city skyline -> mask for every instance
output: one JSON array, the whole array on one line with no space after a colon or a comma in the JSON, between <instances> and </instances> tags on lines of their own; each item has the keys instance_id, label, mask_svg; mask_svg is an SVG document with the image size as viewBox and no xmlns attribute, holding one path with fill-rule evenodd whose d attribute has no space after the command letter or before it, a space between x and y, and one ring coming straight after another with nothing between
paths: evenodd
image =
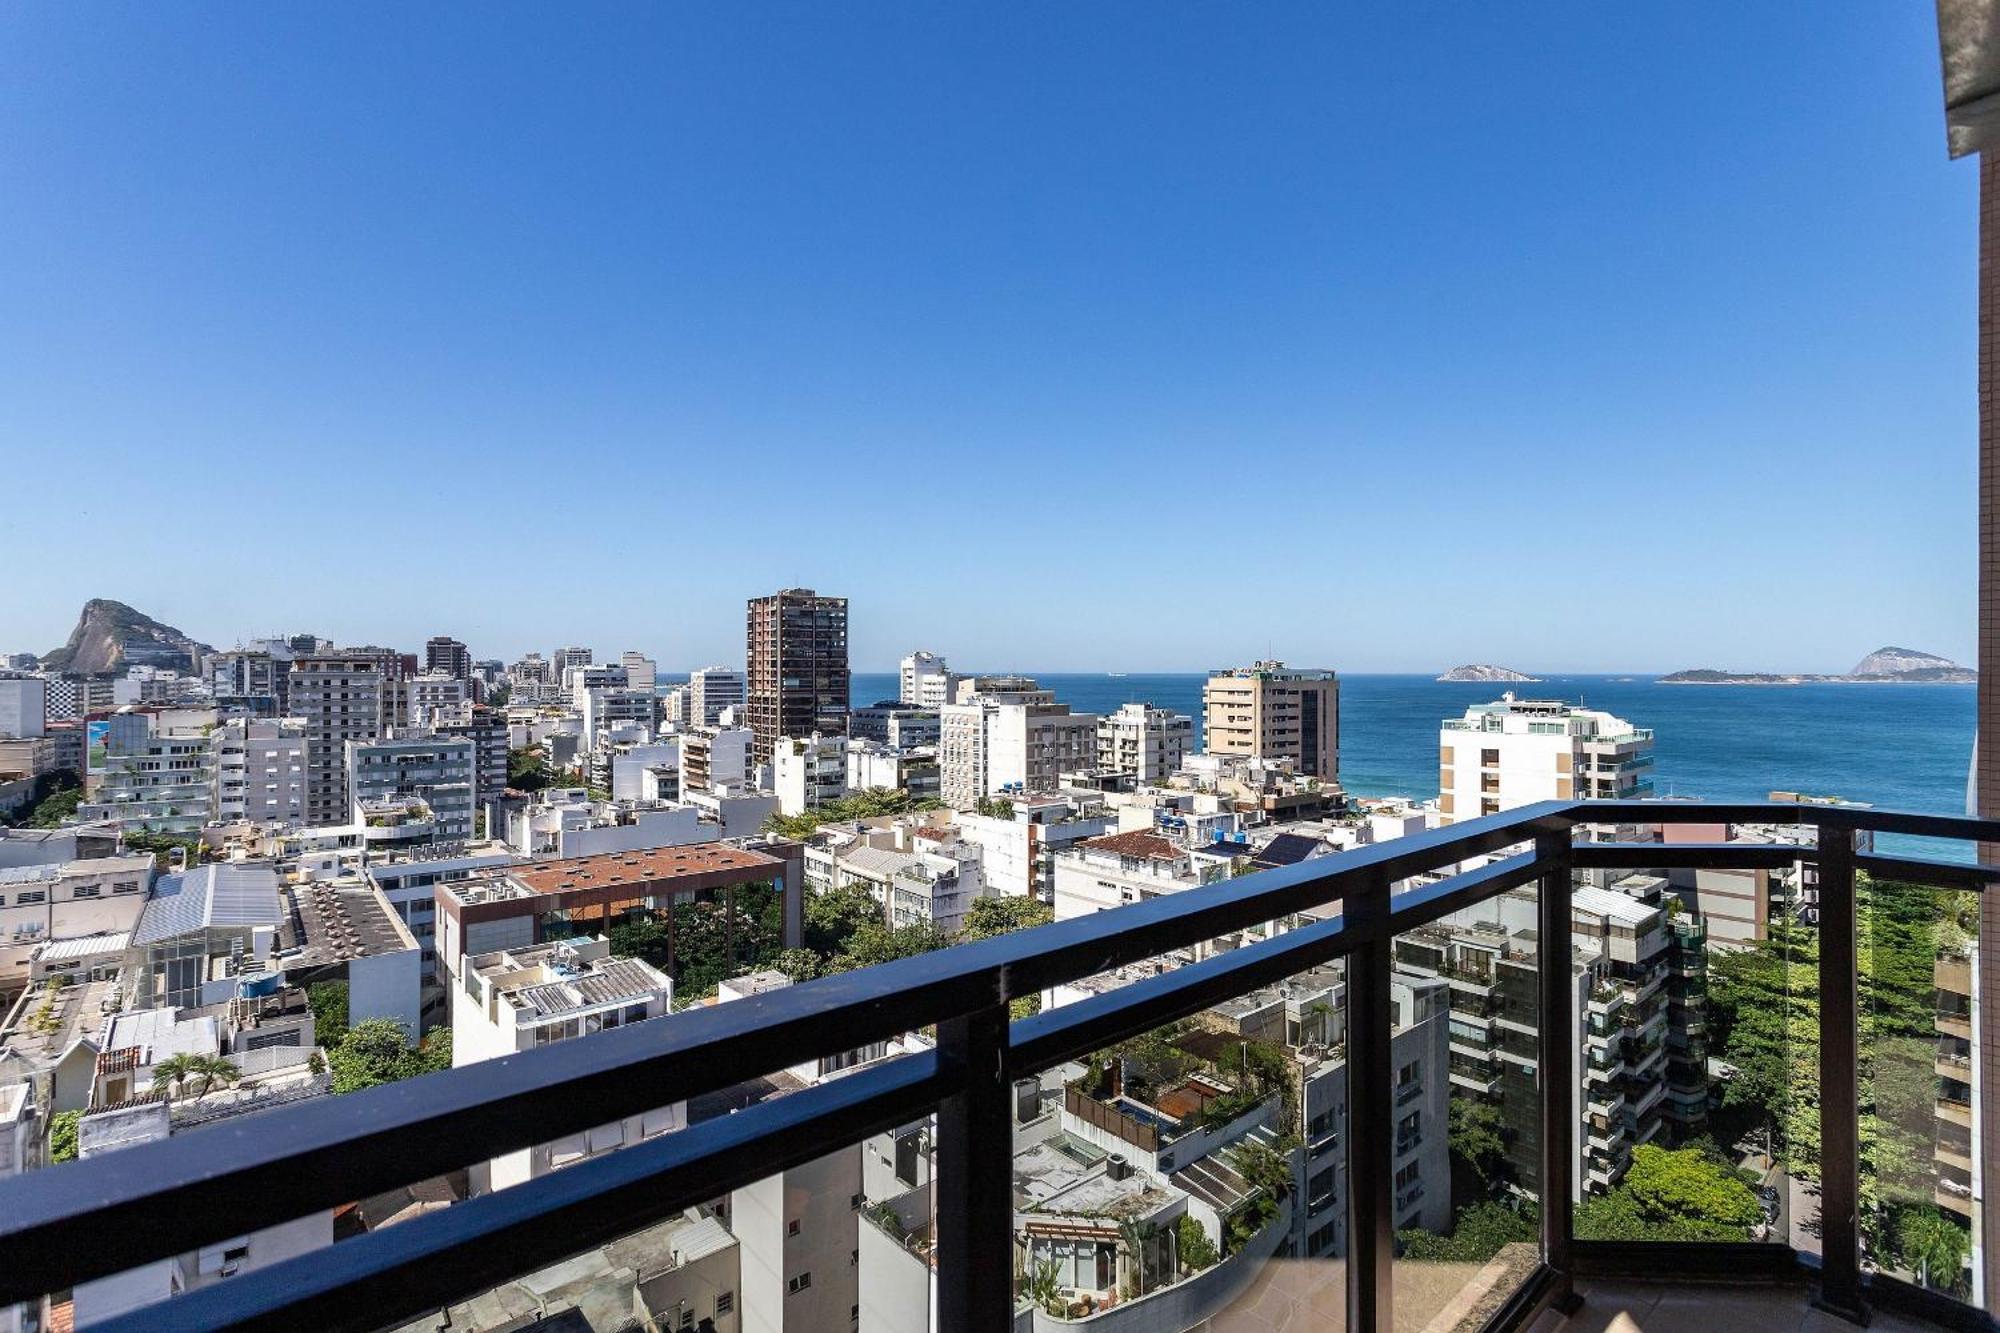
<instances>
[{"instance_id":1,"label":"city skyline","mask_svg":"<svg viewBox=\"0 0 2000 1333\"><path fill-rule=\"evenodd\" d=\"M890 663L917 631L968 661L1027 660L1048 669L1201 669L1268 650L1229 624L1285 625L1280 657L1352 670L1437 669L1471 658L1545 669L1836 668L1882 642L1972 654L1971 363L1974 169L1939 152L1933 28L1921 9L1862 10L1833 25L1729 6L1643 17L1587 9L1442 15L1280 10L1253 14L812 12L762 26L691 6L572 23L527 13L502 34L466 15L400 13L386 52L382 12L94 15L43 5L0 14L0 284L0 451L63 498L9 510L13 546L52 555L0 594L0 640L46 651L86 597L111 594L200 634L306 618L331 637L421 643L438 625L399 595L412 570L511 565L508 595L452 631L497 653L548 633L715 661L749 592L796 584L839 588L856 603L855 661ZM132 504L201 521L166 561L97 539ZM290 508L339 496L364 506L374 542L308 540ZM852 541L774 506L766 480L809 474L811 503ZM1222 617L1131 614L1164 598Z\"/></svg>"}]
</instances>

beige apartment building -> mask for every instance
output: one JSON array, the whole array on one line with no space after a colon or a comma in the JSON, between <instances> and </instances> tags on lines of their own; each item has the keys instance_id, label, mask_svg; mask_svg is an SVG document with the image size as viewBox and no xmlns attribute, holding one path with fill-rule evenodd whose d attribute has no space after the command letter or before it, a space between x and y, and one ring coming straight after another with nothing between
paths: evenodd
<instances>
[{"instance_id":1,"label":"beige apartment building","mask_svg":"<svg viewBox=\"0 0 2000 1333\"><path fill-rule=\"evenodd\" d=\"M1287 669L1281 661L1260 661L1249 667L1213 672L1203 688L1204 744L1208 753L1266 759L1291 759L1299 773L1338 782L1339 685L1336 673L1329 670Z\"/></svg>"}]
</instances>

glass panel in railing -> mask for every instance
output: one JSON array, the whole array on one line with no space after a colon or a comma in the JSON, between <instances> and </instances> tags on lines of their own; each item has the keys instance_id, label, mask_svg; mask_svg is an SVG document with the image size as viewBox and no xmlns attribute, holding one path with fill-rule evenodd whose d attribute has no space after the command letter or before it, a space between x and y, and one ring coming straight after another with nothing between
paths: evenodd
<instances>
[{"instance_id":1,"label":"glass panel in railing","mask_svg":"<svg viewBox=\"0 0 2000 1333\"><path fill-rule=\"evenodd\" d=\"M1228 1327L1338 1329L1345 1326L1347 1083L1344 967L1334 962L1116 1042L1016 1085L1014 1261L1021 1317L1040 1333L1070 1330L1159 1332Z\"/></svg>"},{"instance_id":2,"label":"glass panel in railing","mask_svg":"<svg viewBox=\"0 0 2000 1333\"><path fill-rule=\"evenodd\" d=\"M1392 1182L1397 1255L1393 1272L1398 1328L1479 1329L1535 1268L1539 1259L1539 1204L1542 1197L1539 980L1543 959L1536 941L1538 892L1531 886L1514 889L1395 939L1390 1087L1369 1094L1389 1098L1394 1150Z\"/></svg>"},{"instance_id":3,"label":"glass panel in railing","mask_svg":"<svg viewBox=\"0 0 2000 1333\"><path fill-rule=\"evenodd\" d=\"M1572 893L1573 967L1581 1014L1577 1066L1581 1099L1580 1175L1573 1233L1580 1239L1618 1241L1784 1242L1792 1232L1794 1212L1810 1216L1817 1143L1798 1078L1800 1058L1814 1058L1799 1040L1812 1026L1810 977L1800 971L1814 944L1811 932L1790 915L1792 877L1779 872L1676 869L1578 871Z\"/></svg>"},{"instance_id":4,"label":"glass panel in railing","mask_svg":"<svg viewBox=\"0 0 2000 1333\"><path fill-rule=\"evenodd\" d=\"M1971 1303L1979 1300L1973 1239L1980 1189L1975 1103L1978 1031L1973 1000L1978 947L1978 900L1975 894L1863 877L1858 883L1857 924L1861 986L1860 1035L1860 1223L1863 1260L1868 1267Z\"/></svg>"},{"instance_id":5,"label":"glass panel in railing","mask_svg":"<svg viewBox=\"0 0 2000 1333\"><path fill-rule=\"evenodd\" d=\"M449 1024L416 1037L396 1018L360 1012L387 992L234 984L218 1005L122 1009L116 982L54 981L38 986L7 1015L0 1039L27 1079L0 1087L0 1174L74 1171L70 1158L94 1159L170 1138L208 1141L219 1155L243 1151L242 1127L281 1125L283 1118L406 1079L451 1079L471 1065L557 1046L584 1051L632 1025L683 1023L668 975L640 957L620 957L600 935L461 956L451 970ZM517 1277L475 1294L453 1291L449 1268L439 1270L439 1311L405 1324L384 1311L384 1326L472 1329L544 1326L736 1329L742 1327L856 1328L867 1288L881 1329L926 1329L931 1318L930 1115L714 1199L683 1200L631 1234L585 1248L553 1221ZM199 1242L136 1268L81 1283L22 1309L21 1327L83 1326L160 1301L172 1301L372 1232L424 1225L427 1217L641 1149L654 1151L691 1128L839 1081L930 1047L924 1032L910 1032L821 1055L700 1096L607 1117L582 1101L569 1131L533 1145L496 1145L434 1178L369 1188L296 1217ZM769 969L721 979L714 1000L722 1004L792 984L785 974ZM105 1039L99 1054L66 1039L85 1028Z\"/></svg>"}]
</instances>

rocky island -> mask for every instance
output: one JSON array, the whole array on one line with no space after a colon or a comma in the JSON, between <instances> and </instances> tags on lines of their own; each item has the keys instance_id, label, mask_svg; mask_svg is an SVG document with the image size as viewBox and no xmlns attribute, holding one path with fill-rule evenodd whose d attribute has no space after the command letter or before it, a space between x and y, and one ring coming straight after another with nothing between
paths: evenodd
<instances>
[{"instance_id":1,"label":"rocky island","mask_svg":"<svg viewBox=\"0 0 2000 1333\"><path fill-rule=\"evenodd\" d=\"M1725 684L1792 685L1811 683L1974 683L1978 673L1949 659L1904 648L1884 647L1866 656L1847 674L1741 672L1703 668L1679 671L1657 678L1661 684Z\"/></svg>"},{"instance_id":2,"label":"rocky island","mask_svg":"<svg viewBox=\"0 0 2000 1333\"><path fill-rule=\"evenodd\" d=\"M1538 682L1541 678L1505 667L1487 664L1474 664L1453 667L1437 677L1436 681L1458 683L1464 682L1477 683L1505 682L1516 683L1526 682L1531 683Z\"/></svg>"}]
</instances>

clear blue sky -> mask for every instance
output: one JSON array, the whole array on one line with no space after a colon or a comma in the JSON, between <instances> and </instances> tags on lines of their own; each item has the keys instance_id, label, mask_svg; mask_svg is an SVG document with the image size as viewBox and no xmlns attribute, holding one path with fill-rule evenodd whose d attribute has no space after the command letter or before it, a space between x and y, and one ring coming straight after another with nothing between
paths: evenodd
<instances>
[{"instance_id":1,"label":"clear blue sky","mask_svg":"<svg viewBox=\"0 0 2000 1333\"><path fill-rule=\"evenodd\" d=\"M496 657L567 642L648 649L672 667L742 659L742 599L790 583L850 595L858 669L927 645L962 663L1115 670L1193 669L1265 654L1364 672L1481 661L1570 670L1727 666L1838 670L1885 642L1968 657L1974 644L1975 168L1945 160L1933 21L1926 3L1611 5L71 5L0 6L0 550L0 649L49 649L90 595L116 596L213 642L290 629L409 646L445 631Z\"/></svg>"}]
</instances>

